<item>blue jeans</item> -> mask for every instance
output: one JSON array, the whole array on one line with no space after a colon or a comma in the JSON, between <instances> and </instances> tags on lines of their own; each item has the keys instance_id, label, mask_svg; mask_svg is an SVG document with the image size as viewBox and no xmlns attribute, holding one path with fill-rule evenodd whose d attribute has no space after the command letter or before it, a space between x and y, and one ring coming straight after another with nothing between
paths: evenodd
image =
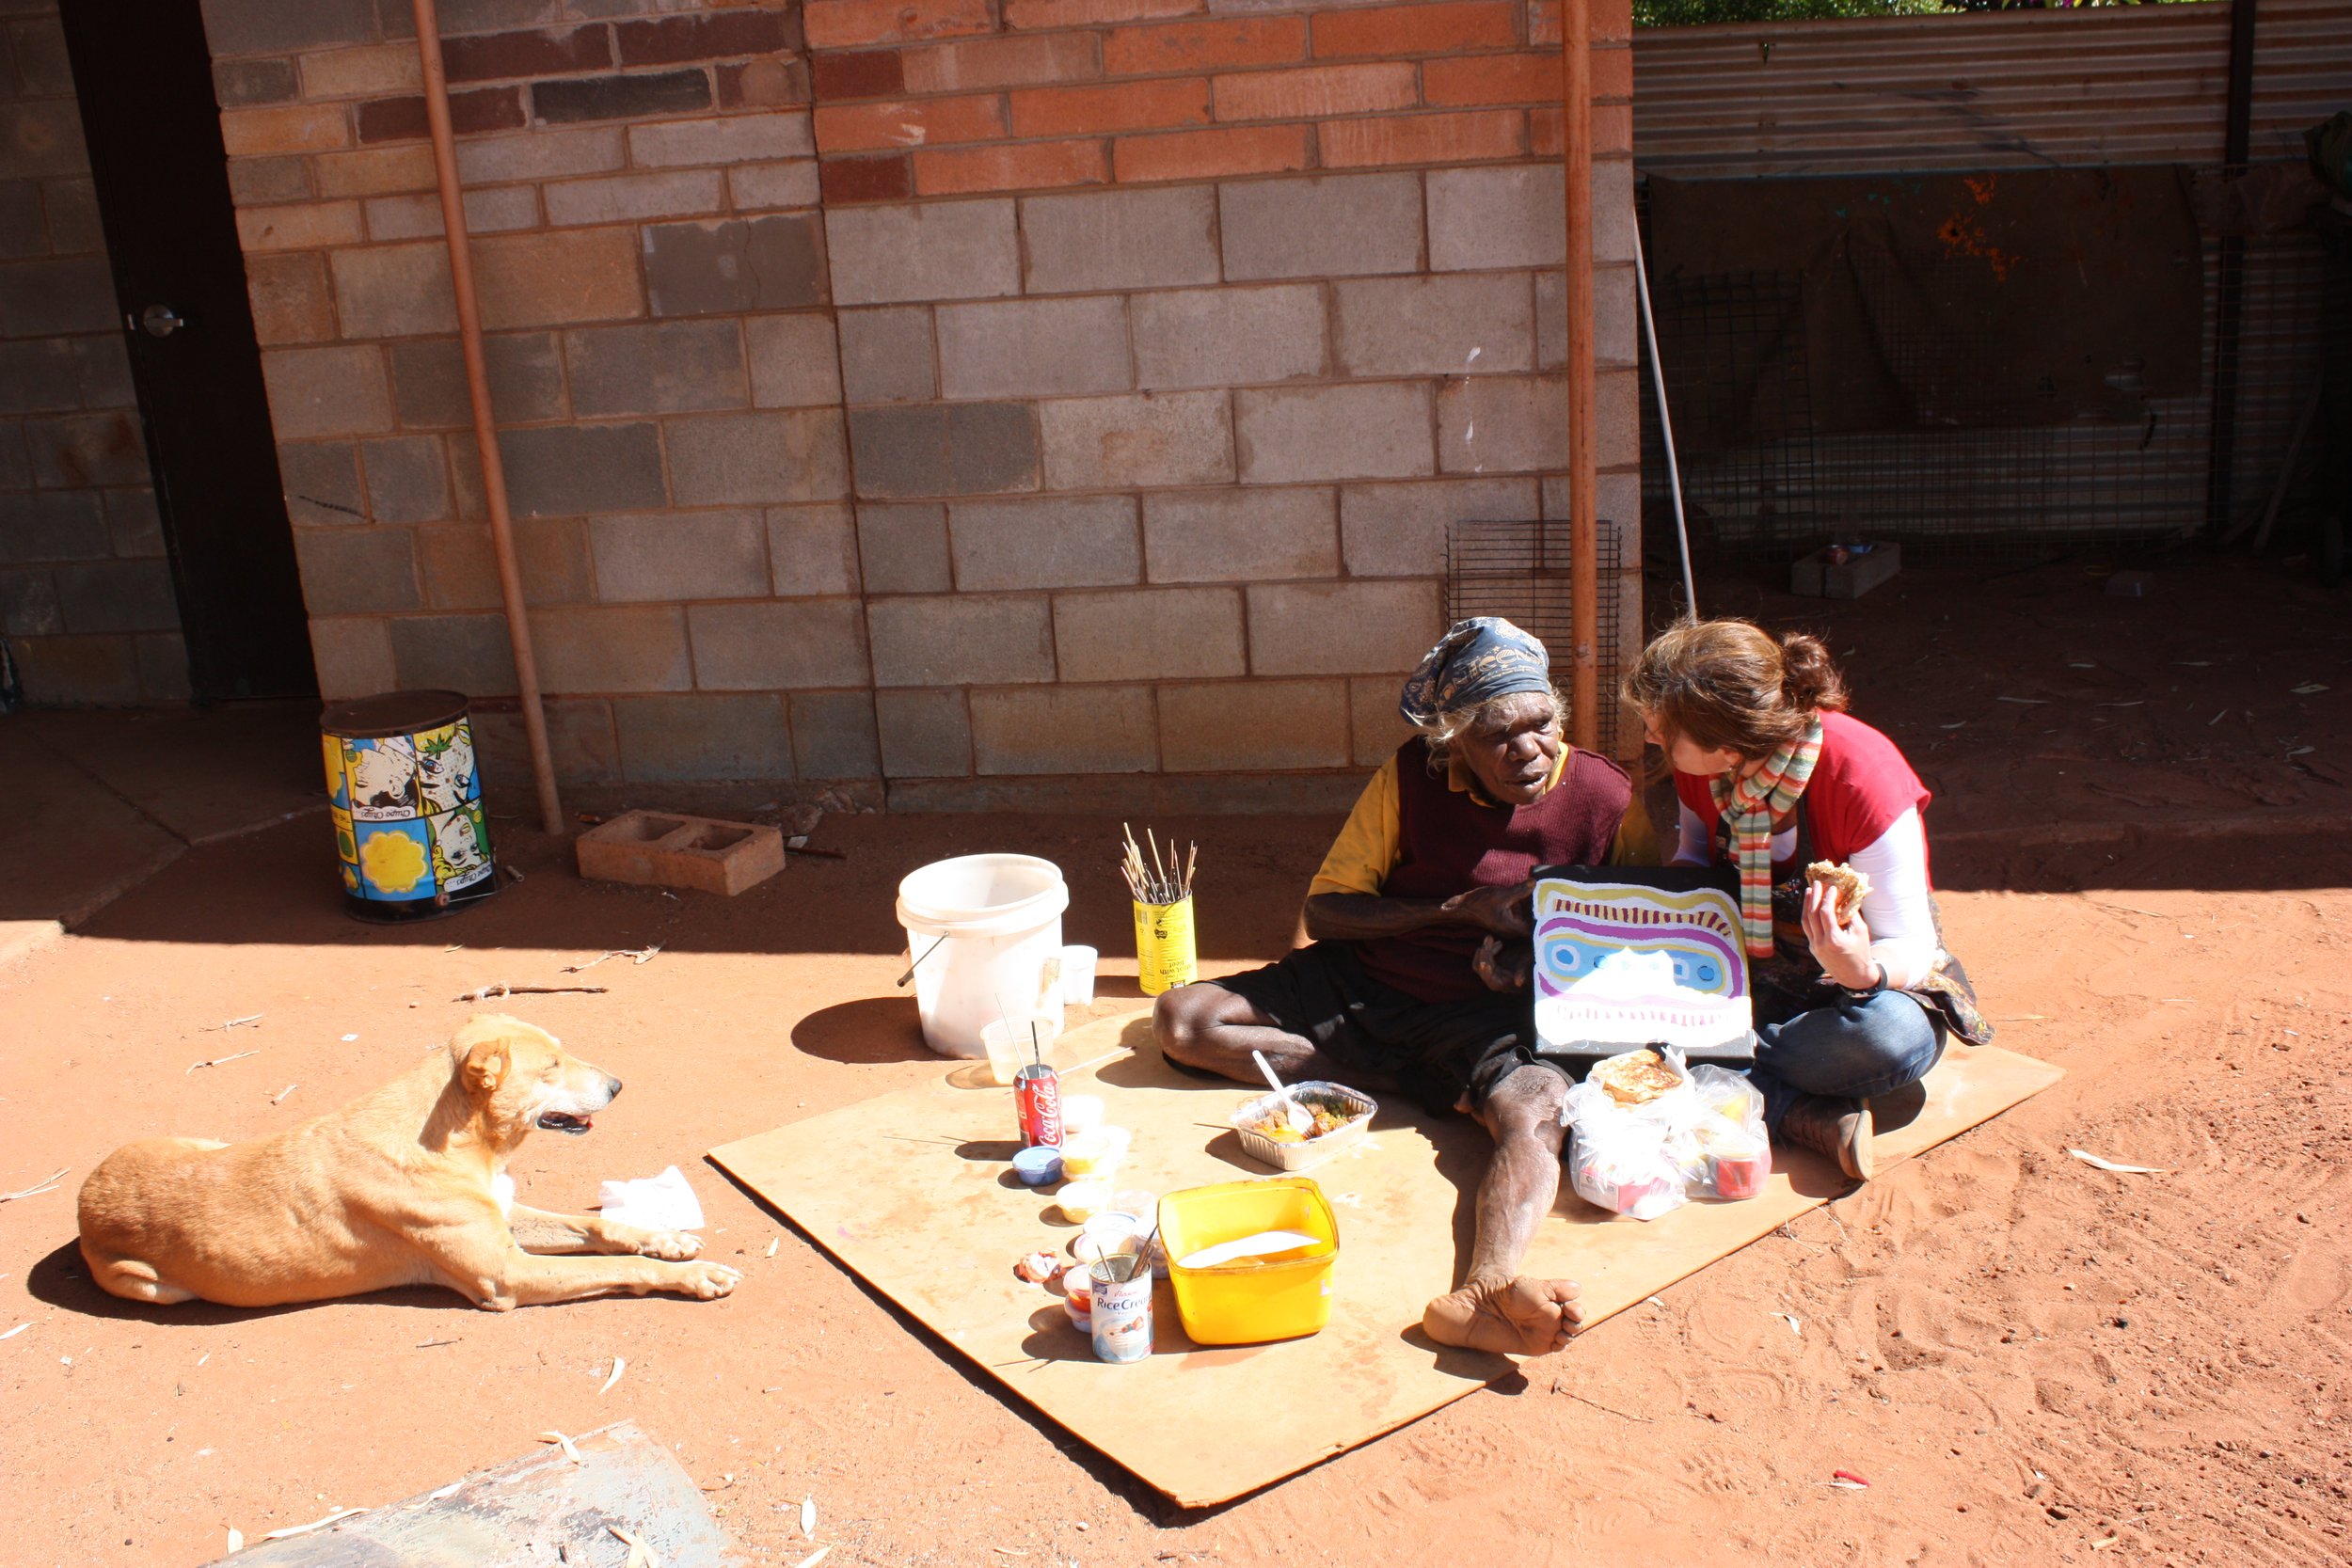
<instances>
[{"instance_id":1,"label":"blue jeans","mask_svg":"<svg viewBox=\"0 0 2352 1568\"><path fill-rule=\"evenodd\" d=\"M1767 1125L1776 1128L1789 1104L1802 1093L1867 1099L1893 1092L1923 1078L1939 1060L1948 1029L1943 1018L1905 995L1890 991L1859 998L1839 990L1834 1003L1797 1013L1782 1022L1759 1025L1751 1080L1764 1095Z\"/></svg>"}]
</instances>

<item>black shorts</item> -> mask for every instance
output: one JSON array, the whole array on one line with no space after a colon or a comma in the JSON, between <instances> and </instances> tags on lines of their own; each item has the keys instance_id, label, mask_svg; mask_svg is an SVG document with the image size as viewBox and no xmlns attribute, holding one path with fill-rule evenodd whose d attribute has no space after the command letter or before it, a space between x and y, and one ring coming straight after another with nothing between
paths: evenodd
<instances>
[{"instance_id":1,"label":"black shorts","mask_svg":"<svg viewBox=\"0 0 2352 1568\"><path fill-rule=\"evenodd\" d=\"M1432 1111L1450 1111L1466 1092L1472 1111L1483 1116L1487 1099L1502 1081L1522 1066L1539 1066L1569 1077L1566 1067L1536 1055L1531 1000L1527 992L1439 1003L1420 1002L1367 974L1352 942L1324 941L1295 951L1276 964L1207 982L1246 999L1279 1028L1311 1040L1343 1066L1379 1073Z\"/></svg>"}]
</instances>

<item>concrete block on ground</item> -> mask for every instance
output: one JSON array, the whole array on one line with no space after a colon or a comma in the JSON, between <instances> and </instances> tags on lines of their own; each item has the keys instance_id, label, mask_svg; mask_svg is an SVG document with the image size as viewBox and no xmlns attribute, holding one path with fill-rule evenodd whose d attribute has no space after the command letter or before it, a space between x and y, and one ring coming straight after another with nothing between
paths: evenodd
<instances>
[{"instance_id":1,"label":"concrete block on ground","mask_svg":"<svg viewBox=\"0 0 2352 1568\"><path fill-rule=\"evenodd\" d=\"M567 515L607 511L632 511L658 508L668 502L662 481L660 443L656 424L643 422L503 429L498 439L512 508L517 515Z\"/></svg>"},{"instance_id":2,"label":"concrete block on ground","mask_svg":"<svg viewBox=\"0 0 2352 1568\"><path fill-rule=\"evenodd\" d=\"M1560 267L1565 256L1564 171L1559 163L1548 163L1432 170L1427 177L1430 270L1434 271ZM1596 189L1597 229L1600 192Z\"/></svg>"},{"instance_id":3,"label":"concrete block on ground","mask_svg":"<svg viewBox=\"0 0 2352 1568\"><path fill-rule=\"evenodd\" d=\"M1216 682L1209 684L1163 684L1157 690L1162 765L1169 772L1248 771L1338 768L1351 760L1347 682L1337 679Z\"/></svg>"},{"instance_id":4,"label":"concrete block on ground","mask_svg":"<svg viewBox=\"0 0 2352 1568\"><path fill-rule=\"evenodd\" d=\"M669 420L666 429L674 502L678 505L817 501L842 499L850 493L841 416L830 408L708 416Z\"/></svg>"},{"instance_id":5,"label":"concrete block on ground","mask_svg":"<svg viewBox=\"0 0 2352 1568\"><path fill-rule=\"evenodd\" d=\"M1335 491L1322 487L1245 487L1153 494L1144 500L1144 527L1149 577L1152 582L1247 581L1288 578L1327 578L1338 575L1340 562Z\"/></svg>"},{"instance_id":6,"label":"concrete block on ground","mask_svg":"<svg viewBox=\"0 0 2352 1568\"><path fill-rule=\"evenodd\" d=\"M1444 573L1447 529L1451 523L1469 520L1534 519L1541 515L1535 480L1475 478L1350 485L1341 492L1341 541L1347 575L1358 578L1440 576Z\"/></svg>"},{"instance_id":7,"label":"concrete block on ground","mask_svg":"<svg viewBox=\"0 0 2352 1568\"><path fill-rule=\"evenodd\" d=\"M971 773L971 736L964 692L955 689L914 689L877 690L873 694L883 773L890 778L961 778Z\"/></svg>"},{"instance_id":8,"label":"concrete block on ground","mask_svg":"<svg viewBox=\"0 0 2352 1568\"><path fill-rule=\"evenodd\" d=\"M1247 673L1241 593L1231 587L1138 589L1057 594L1054 603L1056 653L1060 678L1070 682L1144 681L1164 678L1232 676Z\"/></svg>"},{"instance_id":9,"label":"concrete block on ground","mask_svg":"<svg viewBox=\"0 0 2352 1568\"><path fill-rule=\"evenodd\" d=\"M856 594L860 590L857 531L851 509L845 503L767 508L766 521L771 593L780 598Z\"/></svg>"},{"instance_id":10,"label":"concrete block on ground","mask_svg":"<svg viewBox=\"0 0 2352 1568\"><path fill-rule=\"evenodd\" d=\"M604 515L588 520L599 598L607 603L762 597L770 591L765 521L756 510Z\"/></svg>"},{"instance_id":11,"label":"concrete block on ground","mask_svg":"<svg viewBox=\"0 0 2352 1568\"><path fill-rule=\"evenodd\" d=\"M881 594L943 593L952 589L953 581L945 508L937 504L896 504L866 503L856 507L856 525L862 578L866 592Z\"/></svg>"},{"instance_id":12,"label":"concrete block on ground","mask_svg":"<svg viewBox=\"0 0 2352 1568\"><path fill-rule=\"evenodd\" d=\"M924 496L976 495L1033 490L1039 485L1040 439L1031 406L1016 403L974 403L857 408L850 411L849 425L858 495L881 499ZM1093 404L1074 403L1046 404L1049 410Z\"/></svg>"},{"instance_id":13,"label":"concrete block on ground","mask_svg":"<svg viewBox=\"0 0 2352 1568\"><path fill-rule=\"evenodd\" d=\"M1033 293L1125 290L1217 282L1221 273L1215 236L1215 196L1206 186L1159 190L1119 190L1029 198L1022 203L1021 225L1027 256L1027 291Z\"/></svg>"},{"instance_id":14,"label":"concrete block on ground","mask_svg":"<svg viewBox=\"0 0 2352 1568\"><path fill-rule=\"evenodd\" d=\"M1534 360L1534 308L1530 276L1522 273L1348 279L1335 285L1334 340L1341 374L1360 377L1434 374L1458 376L1531 370Z\"/></svg>"},{"instance_id":15,"label":"concrete block on ground","mask_svg":"<svg viewBox=\"0 0 2352 1568\"><path fill-rule=\"evenodd\" d=\"M1213 391L1054 400L1039 404L1047 483L1057 490L1191 485L1228 482L1233 478L1234 446L1225 394Z\"/></svg>"},{"instance_id":16,"label":"concrete block on ground","mask_svg":"<svg viewBox=\"0 0 2352 1568\"><path fill-rule=\"evenodd\" d=\"M790 309L824 304L828 297L824 225L816 214L791 214L718 221L648 226L643 231L647 296L654 315L668 316Z\"/></svg>"},{"instance_id":17,"label":"concrete block on ground","mask_svg":"<svg viewBox=\"0 0 2352 1568\"><path fill-rule=\"evenodd\" d=\"M827 237L832 256L834 297L842 306L1009 295L1021 292L1020 263L1013 200L994 199L838 208L827 214Z\"/></svg>"},{"instance_id":18,"label":"concrete block on ground","mask_svg":"<svg viewBox=\"0 0 2352 1568\"><path fill-rule=\"evenodd\" d=\"M1422 208L1420 176L1407 173L1311 176L1226 184L1219 187L1224 277L1232 280L1413 273L1422 264Z\"/></svg>"},{"instance_id":19,"label":"concrete block on ground","mask_svg":"<svg viewBox=\"0 0 2352 1568\"><path fill-rule=\"evenodd\" d=\"M1241 478L1247 483L1410 477L1433 473L1428 385L1401 382L1241 390L1233 395Z\"/></svg>"},{"instance_id":20,"label":"concrete block on ground","mask_svg":"<svg viewBox=\"0 0 2352 1568\"><path fill-rule=\"evenodd\" d=\"M1142 571L1136 502L1130 496L1041 497L1011 500L960 502L949 508L949 531L957 589L963 592L1104 586L1137 582Z\"/></svg>"},{"instance_id":21,"label":"concrete block on ground","mask_svg":"<svg viewBox=\"0 0 2352 1568\"><path fill-rule=\"evenodd\" d=\"M397 685L404 689L453 689L475 697L514 695L517 689L507 625L501 613L406 616L372 623L384 628L389 643Z\"/></svg>"},{"instance_id":22,"label":"concrete block on ground","mask_svg":"<svg viewBox=\"0 0 2352 1568\"><path fill-rule=\"evenodd\" d=\"M1248 589L1251 672L1256 674L1329 674L1406 672L1417 664L1441 633L1440 584L1430 580L1257 584Z\"/></svg>"},{"instance_id":23,"label":"concrete block on ground","mask_svg":"<svg viewBox=\"0 0 2352 1568\"><path fill-rule=\"evenodd\" d=\"M834 405L842 400L834 323L826 313L803 313L752 317L743 324L751 365L753 403L758 407L803 407Z\"/></svg>"},{"instance_id":24,"label":"concrete block on ground","mask_svg":"<svg viewBox=\"0 0 2352 1568\"><path fill-rule=\"evenodd\" d=\"M440 436L426 436L371 440L359 444L367 480L369 514L378 523L410 523L433 521L450 517L452 501L445 451Z\"/></svg>"},{"instance_id":25,"label":"concrete block on ground","mask_svg":"<svg viewBox=\"0 0 2352 1568\"><path fill-rule=\"evenodd\" d=\"M1326 325L1322 289L1305 284L1175 291L1136 294L1129 303L1138 385L1148 389L1238 386L1323 375L1327 371Z\"/></svg>"},{"instance_id":26,"label":"concrete block on ground","mask_svg":"<svg viewBox=\"0 0 2352 1568\"><path fill-rule=\"evenodd\" d=\"M558 337L549 331L486 336L485 355L494 414L502 424L533 423L563 418L567 411ZM389 344L389 350L394 405L400 425L412 428L466 428L472 417L460 348L454 339Z\"/></svg>"},{"instance_id":27,"label":"concrete block on ground","mask_svg":"<svg viewBox=\"0 0 2352 1568\"><path fill-rule=\"evenodd\" d=\"M612 706L622 773L630 782L687 782L784 779L795 776L795 757L783 697L765 692L735 694L692 693L613 699Z\"/></svg>"},{"instance_id":28,"label":"concrete block on ground","mask_svg":"<svg viewBox=\"0 0 2352 1568\"><path fill-rule=\"evenodd\" d=\"M574 413L581 418L738 408L747 404L749 390L738 325L729 321L675 321L575 329L564 334Z\"/></svg>"},{"instance_id":29,"label":"concrete block on ground","mask_svg":"<svg viewBox=\"0 0 2352 1568\"><path fill-rule=\"evenodd\" d=\"M582 878L653 886L668 886L733 896L783 870L785 855L781 832L776 827L634 810L586 831L575 842L580 873ZM780 711L776 733L783 734Z\"/></svg>"},{"instance_id":30,"label":"concrete block on ground","mask_svg":"<svg viewBox=\"0 0 2352 1568\"><path fill-rule=\"evenodd\" d=\"M1443 471L1458 473L1524 472L1566 466L1566 389L1558 376L1516 376L1449 381L1441 387L1438 398L1439 461Z\"/></svg>"},{"instance_id":31,"label":"concrete block on ground","mask_svg":"<svg viewBox=\"0 0 2352 1568\"><path fill-rule=\"evenodd\" d=\"M790 720L798 776L809 779L870 779L880 777L881 767L876 730L874 694L867 690L795 692L790 699Z\"/></svg>"},{"instance_id":32,"label":"concrete block on ground","mask_svg":"<svg viewBox=\"0 0 2352 1568\"><path fill-rule=\"evenodd\" d=\"M938 395L931 312L928 307L901 307L840 311L837 320L844 395L850 404L929 401Z\"/></svg>"},{"instance_id":33,"label":"concrete block on ground","mask_svg":"<svg viewBox=\"0 0 2352 1568\"><path fill-rule=\"evenodd\" d=\"M1142 685L1120 686L1053 686L1022 689L973 690L969 696L976 772L982 775L1152 772L1159 766L1152 689Z\"/></svg>"},{"instance_id":34,"label":"concrete block on ground","mask_svg":"<svg viewBox=\"0 0 2352 1568\"><path fill-rule=\"evenodd\" d=\"M548 691L573 694L685 690L693 686L684 612L675 606L548 607L532 610L529 617L542 684Z\"/></svg>"},{"instance_id":35,"label":"concrete block on ground","mask_svg":"<svg viewBox=\"0 0 2352 1568\"><path fill-rule=\"evenodd\" d=\"M868 658L859 601L844 597L693 605L686 612L692 638L696 685L707 691L859 687L868 682Z\"/></svg>"},{"instance_id":36,"label":"concrete block on ground","mask_svg":"<svg viewBox=\"0 0 2352 1568\"><path fill-rule=\"evenodd\" d=\"M1055 677L1049 603L1043 595L957 594L868 599L866 612L876 686L995 685L1052 681Z\"/></svg>"},{"instance_id":37,"label":"concrete block on ground","mask_svg":"<svg viewBox=\"0 0 2352 1568\"><path fill-rule=\"evenodd\" d=\"M1066 299L1037 299L940 306L936 313L942 391L949 399L1034 396L1119 390L1132 386L1123 300L1110 294Z\"/></svg>"}]
</instances>

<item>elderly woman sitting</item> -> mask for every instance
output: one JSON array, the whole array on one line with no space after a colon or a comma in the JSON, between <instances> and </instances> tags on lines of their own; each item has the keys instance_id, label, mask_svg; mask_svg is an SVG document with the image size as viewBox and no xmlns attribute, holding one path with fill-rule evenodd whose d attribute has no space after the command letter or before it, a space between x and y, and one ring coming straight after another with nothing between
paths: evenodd
<instances>
[{"instance_id":1,"label":"elderly woman sitting","mask_svg":"<svg viewBox=\"0 0 2352 1568\"><path fill-rule=\"evenodd\" d=\"M1550 863L1599 864L1648 859L1647 845L1623 843L1629 781L1611 761L1566 745L1545 648L1509 622L1484 618L1454 625L1405 686L1400 711L1419 731L1373 776L1313 879L1304 911L1310 943L1272 966L1163 993L1153 1018L1164 1054L1176 1065L1255 1084L1251 1052L1262 1052L1286 1079L1324 1079L1369 1088L1401 1087L1433 1108L1467 1109L1487 1127L1498 1148L1479 1190L1473 1256L1462 1288L1429 1304L1423 1328L1437 1341L1483 1350L1533 1355L1559 1348L1581 1319L1573 1282L1523 1278L1517 1273L1536 1223L1551 1208L1559 1181L1565 1072L1536 1055L1526 986L1533 869Z\"/></svg>"}]
</instances>

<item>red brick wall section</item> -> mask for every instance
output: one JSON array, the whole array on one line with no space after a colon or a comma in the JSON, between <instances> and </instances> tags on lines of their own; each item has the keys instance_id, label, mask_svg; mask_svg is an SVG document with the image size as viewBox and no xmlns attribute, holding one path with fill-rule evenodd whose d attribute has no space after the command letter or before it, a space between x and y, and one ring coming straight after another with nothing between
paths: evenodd
<instances>
[{"instance_id":1,"label":"red brick wall section","mask_svg":"<svg viewBox=\"0 0 2352 1568\"><path fill-rule=\"evenodd\" d=\"M1149 183L1330 167L1414 166L1559 154L1558 5L1510 0L1449 0L1271 15L1213 15L1207 0L1003 0L996 15L971 0L908 5L876 0L807 0L818 150L827 163L829 202L1114 183ZM1630 7L1604 0L1595 15L1596 150L1630 155Z\"/></svg>"},{"instance_id":2,"label":"red brick wall section","mask_svg":"<svg viewBox=\"0 0 2352 1568\"><path fill-rule=\"evenodd\" d=\"M1440 630L1443 529L1457 517L1559 515L1564 505L1557 18L1530 0L1229 8L1207 0L544 0L520 26L509 0L443 0L463 172L522 564L561 767L577 780L880 779L910 804L1136 798L1120 775L1154 774L1152 800L1206 800L1243 777L1266 804L1340 802L1396 739L1395 682ZM329 694L444 684L496 701L512 687L485 538L405 6L351 0L207 0L232 171L319 665ZM1598 203L1603 510L1638 562L1626 8L1612 0L1601 18ZM1621 642L1638 633L1638 578L1629 579Z\"/></svg>"},{"instance_id":3,"label":"red brick wall section","mask_svg":"<svg viewBox=\"0 0 2352 1568\"><path fill-rule=\"evenodd\" d=\"M34 0L0 22L0 632L15 653L27 698L43 704L120 704L183 699L189 690L178 619L62 39L53 2Z\"/></svg>"}]
</instances>

